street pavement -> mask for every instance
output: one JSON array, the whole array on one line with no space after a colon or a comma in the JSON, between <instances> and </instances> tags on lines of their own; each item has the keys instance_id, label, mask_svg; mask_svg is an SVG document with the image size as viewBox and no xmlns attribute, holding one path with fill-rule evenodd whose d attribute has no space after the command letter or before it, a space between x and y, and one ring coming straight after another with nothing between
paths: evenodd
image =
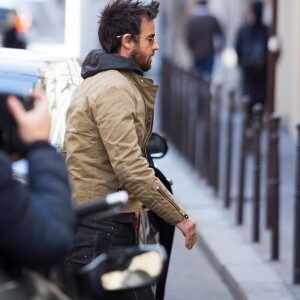
<instances>
[{"instance_id":1,"label":"street pavement","mask_svg":"<svg viewBox=\"0 0 300 300\"><path fill-rule=\"evenodd\" d=\"M215 300L233 300L234 298L229 289L224 283L222 278L214 268L208 259L200 244L196 244L194 248L189 251L184 248L184 238L180 231L176 230L171 257L169 271L166 288L165 300L181 300L185 299L194 300L204 299Z\"/></svg>"},{"instance_id":2,"label":"street pavement","mask_svg":"<svg viewBox=\"0 0 300 300\"><path fill-rule=\"evenodd\" d=\"M251 201L246 201L245 210L245 224L237 226L235 220L235 209L234 205L228 209L224 208L223 201L192 168L169 141L170 150L165 157L155 161L162 172L173 180L173 190L176 197L188 211L191 216L196 220L198 228L198 242L194 249L190 252L184 248L184 240L181 233L177 231L170 263L170 270L166 290L166 300L195 299L207 299L278 300L285 300L300 299L300 286L292 284L293 208L293 199L294 191L295 143L287 135L283 128L280 133L281 143L281 187L281 235L280 260L276 262L270 260L270 232L265 229L262 221L261 238L261 243L253 243L251 236L251 221L252 205ZM250 193L251 179L248 175L246 193ZM233 174L233 194L237 186L236 174ZM250 164L254 157L249 156L246 163Z\"/></svg>"}]
</instances>

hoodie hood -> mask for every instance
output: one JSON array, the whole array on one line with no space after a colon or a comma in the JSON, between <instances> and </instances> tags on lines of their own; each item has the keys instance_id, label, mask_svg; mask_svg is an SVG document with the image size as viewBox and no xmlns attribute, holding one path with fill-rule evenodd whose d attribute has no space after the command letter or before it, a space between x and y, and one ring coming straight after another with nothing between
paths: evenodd
<instances>
[{"instance_id":1,"label":"hoodie hood","mask_svg":"<svg viewBox=\"0 0 300 300\"><path fill-rule=\"evenodd\" d=\"M98 73L103 71L110 70L114 70L133 71L139 75L143 76L143 72L134 61L122 56L115 54L109 54L105 52L101 49L95 49L90 52L84 60L82 66L81 75L83 79L93 76Z\"/></svg>"}]
</instances>

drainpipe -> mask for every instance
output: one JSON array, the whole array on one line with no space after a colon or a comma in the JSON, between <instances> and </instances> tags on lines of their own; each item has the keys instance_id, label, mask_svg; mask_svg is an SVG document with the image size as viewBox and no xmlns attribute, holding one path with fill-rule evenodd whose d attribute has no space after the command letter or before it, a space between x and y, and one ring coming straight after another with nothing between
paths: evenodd
<instances>
[{"instance_id":1,"label":"drainpipe","mask_svg":"<svg viewBox=\"0 0 300 300\"><path fill-rule=\"evenodd\" d=\"M275 88L275 80L276 64L279 54L279 41L277 35L277 16L278 4L278 0L273 0L273 4L272 23L270 29L270 37L268 43L268 51L269 49L268 58L267 83L267 96L266 109L268 113L269 114L270 114L275 111L274 110Z\"/></svg>"}]
</instances>

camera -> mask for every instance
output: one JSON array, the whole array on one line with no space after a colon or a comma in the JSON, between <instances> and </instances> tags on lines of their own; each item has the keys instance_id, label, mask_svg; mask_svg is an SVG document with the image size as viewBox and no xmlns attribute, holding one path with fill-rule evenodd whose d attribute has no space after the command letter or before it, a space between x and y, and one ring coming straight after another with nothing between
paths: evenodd
<instances>
[{"instance_id":1,"label":"camera","mask_svg":"<svg viewBox=\"0 0 300 300\"><path fill-rule=\"evenodd\" d=\"M7 97L13 93L0 92L0 149L4 150L10 154L16 153L22 156L25 151L25 146L21 140L18 133L18 128L16 123L7 106ZM26 110L29 110L33 108L33 98L28 95L14 94L21 102Z\"/></svg>"}]
</instances>

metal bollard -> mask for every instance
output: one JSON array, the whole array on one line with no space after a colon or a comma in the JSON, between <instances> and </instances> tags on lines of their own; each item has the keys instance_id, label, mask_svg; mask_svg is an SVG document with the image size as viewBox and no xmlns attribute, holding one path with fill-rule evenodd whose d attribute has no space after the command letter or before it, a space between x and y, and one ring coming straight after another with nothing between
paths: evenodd
<instances>
[{"instance_id":1,"label":"metal bollard","mask_svg":"<svg viewBox=\"0 0 300 300\"><path fill-rule=\"evenodd\" d=\"M237 224L239 225L243 224L244 206L244 196L245 174L246 153L247 143L246 131L249 120L249 115L250 99L248 96L244 96L242 100L243 110L243 117L241 135L240 153L239 160L239 181L237 207Z\"/></svg>"},{"instance_id":2,"label":"metal bollard","mask_svg":"<svg viewBox=\"0 0 300 300\"><path fill-rule=\"evenodd\" d=\"M171 126L170 127L171 121L167 116L169 115L172 116L172 107L173 107L171 102L172 100L170 73L170 67L171 67L168 59L164 58L163 60L162 75L162 105L162 125L165 132L170 136Z\"/></svg>"},{"instance_id":3,"label":"metal bollard","mask_svg":"<svg viewBox=\"0 0 300 300\"><path fill-rule=\"evenodd\" d=\"M205 161L204 157L205 149L205 124L206 126L205 117L205 85L203 77L198 73L196 73L195 76L197 83L197 124L196 133L197 131L196 152L196 165L200 175L204 178L205 176Z\"/></svg>"},{"instance_id":4,"label":"metal bollard","mask_svg":"<svg viewBox=\"0 0 300 300\"><path fill-rule=\"evenodd\" d=\"M210 115L209 134L209 148L208 146L209 152L209 157L207 173L207 181L210 186L213 186L213 175L215 159L216 150L215 143L214 138L215 140L215 96L210 91L210 100L211 98L210 105Z\"/></svg>"},{"instance_id":5,"label":"metal bollard","mask_svg":"<svg viewBox=\"0 0 300 300\"><path fill-rule=\"evenodd\" d=\"M273 113L270 120L270 149L269 153L271 165L269 171L270 171L268 181L268 195L271 203L272 211L268 213L270 214L272 220L271 225L272 225L271 246L271 260L279 260L279 151L278 147L279 137L278 133L279 127L280 118L274 113Z\"/></svg>"},{"instance_id":6,"label":"metal bollard","mask_svg":"<svg viewBox=\"0 0 300 300\"><path fill-rule=\"evenodd\" d=\"M254 190L253 213L253 227L252 238L254 242L259 242L260 238L259 230L260 220L260 179L261 171L260 148L260 141L262 121L262 115L263 109L262 104L258 103L253 106L254 122L253 126L254 134L254 154L255 158L254 169Z\"/></svg>"},{"instance_id":7,"label":"metal bollard","mask_svg":"<svg viewBox=\"0 0 300 300\"><path fill-rule=\"evenodd\" d=\"M195 164L196 168L201 176L204 176L204 142L204 128L203 130L204 124L204 117L203 100L202 96L203 92L203 80L201 76L197 73L194 72L195 83L196 89L196 110L197 108L196 115L196 134L195 155Z\"/></svg>"},{"instance_id":8,"label":"metal bollard","mask_svg":"<svg viewBox=\"0 0 300 300\"><path fill-rule=\"evenodd\" d=\"M181 103L181 90L182 86L181 73L179 67L174 65L174 74L175 80L173 83L172 89L174 89L175 95L174 93L175 99L174 107L175 109L173 119L173 129L172 127L173 135L173 139L176 147L180 150L181 148L181 132L182 124Z\"/></svg>"},{"instance_id":9,"label":"metal bollard","mask_svg":"<svg viewBox=\"0 0 300 300\"><path fill-rule=\"evenodd\" d=\"M173 120L174 110L174 100L175 100L172 81L174 80L170 75L173 70L171 63L167 58L166 60L166 76L167 86L166 93L170 93L171 94L166 94L164 99L165 103L164 119L165 117L166 119L169 113L170 118L168 123L165 119L165 124L166 132L172 141Z\"/></svg>"},{"instance_id":10,"label":"metal bollard","mask_svg":"<svg viewBox=\"0 0 300 300\"><path fill-rule=\"evenodd\" d=\"M188 91L189 99L189 118L188 123L189 121L188 130L188 158L190 162L195 169L197 169L196 162L196 155L195 157L197 140L196 134L197 130L197 114L198 110L197 95L197 87L196 85L197 81L193 73L190 71L188 74L188 81L189 87Z\"/></svg>"},{"instance_id":11,"label":"metal bollard","mask_svg":"<svg viewBox=\"0 0 300 300\"><path fill-rule=\"evenodd\" d=\"M208 180L209 180L210 160L211 151L210 147L211 131L211 100L210 83L211 82L204 78L205 82L204 84L205 88L205 112L204 121L205 119L204 128L204 177Z\"/></svg>"},{"instance_id":12,"label":"metal bollard","mask_svg":"<svg viewBox=\"0 0 300 300\"><path fill-rule=\"evenodd\" d=\"M232 90L229 93L229 109L227 127L226 153L226 174L225 193L224 206L229 209L231 202L230 196L231 184L231 171L232 151L232 138L233 124L234 104L235 94Z\"/></svg>"},{"instance_id":13,"label":"metal bollard","mask_svg":"<svg viewBox=\"0 0 300 300\"><path fill-rule=\"evenodd\" d=\"M294 220L294 243L293 264L293 282L296 284L300 284L300 122L297 126L298 135L297 150L297 154L296 175L296 192L295 199Z\"/></svg>"},{"instance_id":14,"label":"metal bollard","mask_svg":"<svg viewBox=\"0 0 300 300\"><path fill-rule=\"evenodd\" d=\"M272 217L274 209L272 205L273 203L271 199L271 192L270 190L271 186L269 183L270 177L272 173L272 167L273 167L271 158L273 154L272 153L272 132L274 129L272 126L272 116L271 114L268 124L268 145L267 166L267 172L266 176L267 180L266 203L266 229L271 229L272 227L273 222Z\"/></svg>"},{"instance_id":15,"label":"metal bollard","mask_svg":"<svg viewBox=\"0 0 300 300\"><path fill-rule=\"evenodd\" d=\"M180 68L181 76L181 86L180 97L181 101L180 106L181 122L181 126L180 130L181 134L180 145L181 154L186 158L187 137L187 128L188 116L188 112L187 107L188 109L188 103L186 103L190 100L187 98L186 91L186 71L182 68Z\"/></svg>"},{"instance_id":16,"label":"metal bollard","mask_svg":"<svg viewBox=\"0 0 300 300\"><path fill-rule=\"evenodd\" d=\"M214 104L213 124L214 124L212 132L211 143L211 149L213 149L211 156L210 171L210 182L214 189L216 194L218 194L219 185L218 187L219 179L219 148L220 140L219 142L220 136L220 108L221 98L222 88L219 84L216 88L216 92Z\"/></svg>"},{"instance_id":17,"label":"metal bollard","mask_svg":"<svg viewBox=\"0 0 300 300\"><path fill-rule=\"evenodd\" d=\"M172 116L174 113L174 107L173 103L174 99L173 96L174 92L172 86L172 79L171 75L173 70L172 71L172 66L170 61L166 59L166 64L165 69L166 74L165 74L166 94L164 95L165 109L163 118L166 120L163 120L165 125L166 131L169 136L171 136L172 128ZM169 119L168 115L169 116L171 117Z\"/></svg>"},{"instance_id":18,"label":"metal bollard","mask_svg":"<svg viewBox=\"0 0 300 300\"><path fill-rule=\"evenodd\" d=\"M189 153L189 121L191 116L190 115L190 108L189 110L191 100L188 93L189 86L189 82L188 71L184 69L183 76L183 83L182 100L183 125L183 129L184 135L182 139L183 145L183 153L187 161L190 159L188 159Z\"/></svg>"}]
</instances>

